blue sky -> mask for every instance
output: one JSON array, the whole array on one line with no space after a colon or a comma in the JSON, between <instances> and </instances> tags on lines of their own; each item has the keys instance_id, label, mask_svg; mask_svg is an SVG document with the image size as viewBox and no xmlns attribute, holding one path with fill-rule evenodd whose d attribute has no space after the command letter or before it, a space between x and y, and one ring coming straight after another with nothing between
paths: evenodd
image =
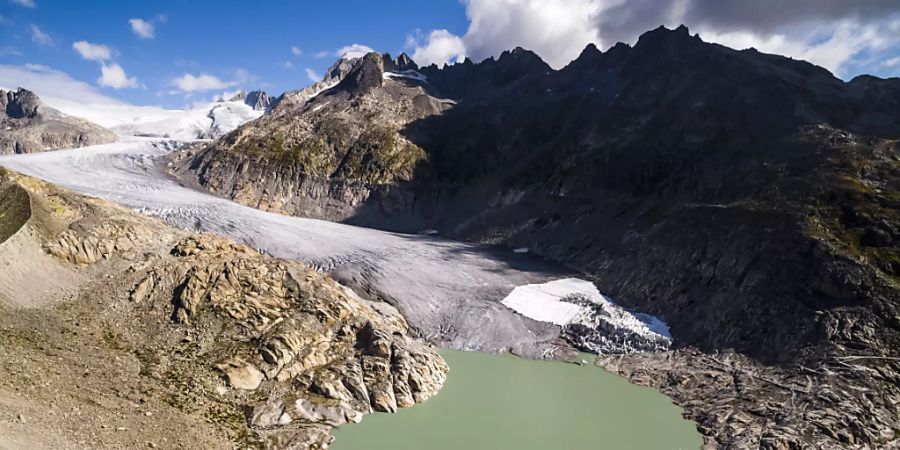
<instances>
[{"instance_id":1,"label":"blue sky","mask_svg":"<svg viewBox=\"0 0 900 450\"><path fill-rule=\"evenodd\" d=\"M316 1L78 0L0 0L0 87L26 86L43 95L122 101L135 104L180 107L237 89L263 89L274 95L310 84L310 75L320 74L340 56L338 50L354 43L394 54L407 50L417 62L444 64L468 55L478 61L519 45L534 50L554 67L562 67L591 42L605 49L620 40L632 44L641 33L662 24L673 27L683 22L705 39L738 48L752 47L815 62L847 80L863 72L885 77L900 75L900 1L868 0L817 0L813 2L784 2L780 0L665 0L622 2L618 0L446 0Z\"/></svg>"},{"instance_id":2,"label":"blue sky","mask_svg":"<svg viewBox=\"0 0 900 450\"><path fill-rule=\"evenodd\" d=\"M185 74L209 74L227 83L236 82L233 88L261 88L276 94L288 89L302 88L310 82L306 68L320 74L337 59L336 50L357 43L384 51L399 52L404 50L406 38L418 29L443 28L465 31L466 20L464 7L455 0L427 1L402 0L389 2L353 1L266 1L244 2L232 0L204 1L178 0L156 1L100 1L34 0L35 7L23 6L7 0L0 0L0 14L4 18L0 28L0 64L40 64L69 74L72 78L94 84L100 75L100 63L82 58L72 47L73 42L84 41L109 47L113 52L106 64L119 64L129 78L136 78L137 87L116 89L97 86L111 96L133 103L178 106L185 103L186 93L174 93L172 80ZM129 19L138 18L150 23L154 30L152 38L142 38L133 31ZM34 40L31 25L36 26L53 41ZM212 91L192 93L197 97L212 95ZM295 55L291 47L300 48L301 55Z\"/></svg>"}]
</instances>

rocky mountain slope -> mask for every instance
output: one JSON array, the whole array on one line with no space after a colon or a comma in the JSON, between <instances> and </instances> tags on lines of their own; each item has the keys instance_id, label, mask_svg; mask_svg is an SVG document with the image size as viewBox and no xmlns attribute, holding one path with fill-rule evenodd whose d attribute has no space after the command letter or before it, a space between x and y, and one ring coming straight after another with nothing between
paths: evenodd
<instances>
[{"instance_id":1,"label":"rocky mountain slope","mask_svg":"<svg viewBox=\"0 0 900 450\"><path fill-rule=\"evenodd\" d=\"M862 76L846 83L821 68L802 61L706 43L683 28L648 31L634 46L619 44L602 53L591 45L574 62L556 72L528 50L516 49L484 62L418 68L372 53L354 64L337 85L309 99L274 108L271 113L204 148L179 155L174 173L215 193L263 209L403 231L433 228L456 238L521 247L583 271L621 303L654 313L670 323L677 350L656 357L626 356L603 364L638 381L661 387L687 409L713 445L731 448L873 448L897 445L900 312L900 80Z\"/></svg>"},{"instance_id":2,"label":"rocky mountain slope","mask_svg":"<svg viewBox=\"0 0 900 450\"><path fill-rule=\"evenodd\" d=\"M331 429L375 411L393 411L425 400L442 386L448 367L427 344L410 337L403 317L387 305L366 302L331 279L299 263L273 259L219 237L183 232L101 200L84 198L39 181L0 170L0 375L0 444L14 448L327 448Z\"/></svg>"},{"instance_id":3,"label":"rocky mountain slope","mask_svg":"<svg viewBox=\"0 0 900 450\"><path fill-rule=\"evenodd\" d=\"M74 117L68 116L44 104L33 92L20 88L15 91L0 90L0 154L27 153L115 142L116 138L114 134L98 125Z\"/></svg>"}]
</instances>

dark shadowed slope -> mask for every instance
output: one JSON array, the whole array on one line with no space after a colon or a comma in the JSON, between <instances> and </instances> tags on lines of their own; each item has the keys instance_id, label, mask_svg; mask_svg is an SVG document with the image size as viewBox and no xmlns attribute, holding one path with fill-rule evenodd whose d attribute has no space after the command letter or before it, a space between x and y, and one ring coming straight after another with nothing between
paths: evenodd
<instances>
[{"instance_id":1,"label":"dark shadowed slope","mask_svg":"<svg viewBox=\"0 0 900 450\"><path fill-rule=\"evenodd\" d=\"M604 53L590 46L566 68L555 72L528 50L516 49L484 62L421 68L416 72L385 71L384 59L374 54L358 61L344 81L290 110L276 111L199 151L182 155L175 172L216 193L258 208L396 230L436 229L456 238L521 247L594 275L600 289L625 303L663 316L684 347L665 368L653 359L624 359L609 366L642 382L660 385L687 406L712 440L737 448L793 445L820 447L882 446L897 439L897 412L890 399L898 394L900 326L900 80L859 77L848 83L807 62L707 43L682 28L650 30L632 47L620 43ZM791 398L790 408L765 406Z\"/></svg>"}]
</instances>

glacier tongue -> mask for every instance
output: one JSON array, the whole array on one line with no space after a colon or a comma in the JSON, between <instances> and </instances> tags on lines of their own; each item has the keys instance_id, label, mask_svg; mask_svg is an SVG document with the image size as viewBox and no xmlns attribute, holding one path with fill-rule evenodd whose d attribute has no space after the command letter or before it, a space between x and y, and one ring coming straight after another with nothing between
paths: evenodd
<instances>
[{"instance_id":1,"label":"glacier tongue","mask_svg":"<svg viewBox=\"0 0 900 450\"><path fill-rule=\"evenodd\" d=\"M517 287L501 302L506 306L525 316L535 320L552 323L562 327L564 336L575 346L581 350L599 354L611 354L667 350L671 345L672 339L668 326L660 319L645 313L631 313L603 296L592 282L574 278L566 278L539 284L531 284Z\"/></svg>"}]
</instances>

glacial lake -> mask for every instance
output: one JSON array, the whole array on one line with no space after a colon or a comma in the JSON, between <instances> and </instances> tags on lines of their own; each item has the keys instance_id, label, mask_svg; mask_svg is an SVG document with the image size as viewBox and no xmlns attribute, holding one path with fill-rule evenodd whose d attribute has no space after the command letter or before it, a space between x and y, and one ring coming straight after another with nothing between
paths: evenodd
<instances>
[{"instance_id":1,"label":"glacial lake","mask_svg":"<svg viewBox=\"0 0 900 450\"><path fill-rule=\"evenodd\" d=\"M426 402L393 414L378 413L366 416L361 423L345 425L336 430L331 450L594 450L658 450L699 449L703 441L694 424L681 416L681 409L656 390L630 384L624 379L589 364L584 366L558 362L526 360L512 356L448 350L439 350L451 368L444 389ZM593 361L592 355L583 355L584 360Z\"/></svg>"}]
</instances>

